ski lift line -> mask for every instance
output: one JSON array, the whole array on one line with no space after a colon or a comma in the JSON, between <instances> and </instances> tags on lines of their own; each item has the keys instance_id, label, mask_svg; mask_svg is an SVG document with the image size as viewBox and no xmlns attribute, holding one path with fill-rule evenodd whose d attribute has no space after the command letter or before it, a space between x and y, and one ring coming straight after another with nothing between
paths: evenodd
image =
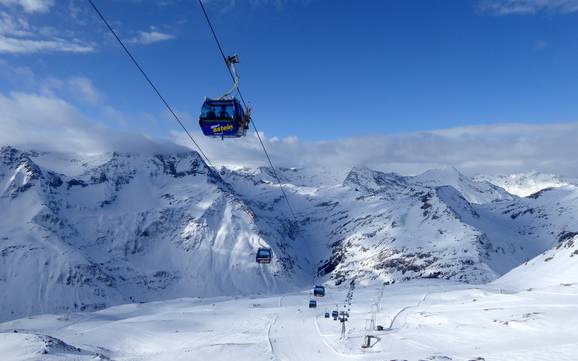
<instances>
[{"instance_id":1,"label":"ski lift line","mask_svg":"<svg viewBox=\"0 0 578 361\"><path fill-rule=\"evenodd\" d=\"M279 177L268 153L257 129L254 120L250 122L252 124L256 134L265 154L268 161L273 171L273 173L275 177L278 182L280 189L286 201L291 214L295 222L296 223L297 223L297 219L294 212L293 208L290 203L283 186L281 181ZM240 92L239 90L239 94L241 98L242 99L243 99Z\"/></svg>"},{"instance_id":2,"label":"ski lift line","mask_svg":"<svg viewBox=\"0 0 578 361\"><path fill-rule=\"evenodd\" d=\"M209 27L212 35L216 43L222 58L232 79L237 84L237 92L246 110L247 109L247 105L240 89L237 83L238 79L232 71L220 41L216 33L202 0L197 0L200 6ZM261 146L265 154L269 164L278 183L282 194L286 201L289 210L295 223L297 223L297 218L285 191L280 178L273 164L271 159L253 119L252 118L251 123L260 143Z\"/></svg>"},{"instance_id":3,"label":"ski lift line","mask_svg":"<svg viewBox=\"0 0 578 361\"><path fill-rule=\"evenodd\" d=\"M125 45L123 41L119 37L104 16L96 6L92 0L88 0L88 1L97 14L121 46L130 59L140 72L149 84L165 106L183 129L187 135L205 159L212 168L216 169L210 160L200 146L194 139L188 130L175 112L143 69Z\"/></svg>"},{"instance_id":4,"label":"ski lift line","mask_svg":"<svg viewBox=\"0 0 578 361\"><path fill-rule=\"evenodd\" d=\"M213 37L216 43L227 68L229 70L231 77L235 80L233 75L229 68L228 64L227 63L227 58L225 54L221 44L218 38L214 29L202 0L198 0L200 6L203 12L205 18L208 24L211 31Z\"/></svg>"}]
</instances>

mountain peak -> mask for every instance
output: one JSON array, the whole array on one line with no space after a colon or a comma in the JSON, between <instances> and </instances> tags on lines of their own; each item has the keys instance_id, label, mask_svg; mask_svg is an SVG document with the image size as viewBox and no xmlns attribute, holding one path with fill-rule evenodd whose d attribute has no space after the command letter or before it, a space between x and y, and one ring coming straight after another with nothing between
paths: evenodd
<instances>
[{"instance_id":1,"label":"mountain peak","mask_svg":"<svg viewBox=\"0 0 578 361\"><path fill-rule=\"evenodd\" d=\"M475 181L462 173L456 167L445 167L429 170L419 175L412 177L412 181L419 185L428 186L451 186L460 192L470 203L487 203L499 200L513 198L510 194L503 189L488 182L484 181Z\"/></svg>"},{"instance_id":2,"label":"mountain peak","mask_svg":"<svg viewBox=\"0 0 578 361\"><path fill-rule=\"evenodd\" d=\"M447 167L443 167L431 169L424 172L414 177L414 179L422 182L435 181L436 183L440 183L458 180L463 181L470 179L462 173L456 168L452 166Z\"/></svg>"},{"instance_id":3,"label":"mountain peak","mask_svg":"<svg viewBox=\"0 0 578 361\"><path fill-rule=\"evenodd\" d=\"M369 193L374 193L383 191L387 189L406 187L407 185L404 177L394 173L386 173L374 170L364 166L354 166L348 173L343 181L342 185L358 190L362 190Z\"/></svg>"}]
</instances>

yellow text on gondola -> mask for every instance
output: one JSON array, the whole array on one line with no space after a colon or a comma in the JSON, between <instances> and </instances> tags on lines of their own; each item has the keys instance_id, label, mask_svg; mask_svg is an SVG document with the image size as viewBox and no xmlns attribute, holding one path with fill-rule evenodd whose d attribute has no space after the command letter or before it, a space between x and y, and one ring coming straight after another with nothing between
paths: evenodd
<instances>
[{"instance_id":1,"label":"yellow text on gondola","mask_svg":"<svg viewBox=\"0 0 578 361\"><path fill-rule=\"evenodd\" d=\"M231 126L230 124L228 125L221 125L213 127L212 128L213 133L220 133L231 130L234 128L232 124Z\"/></svg>"}]
</instances>

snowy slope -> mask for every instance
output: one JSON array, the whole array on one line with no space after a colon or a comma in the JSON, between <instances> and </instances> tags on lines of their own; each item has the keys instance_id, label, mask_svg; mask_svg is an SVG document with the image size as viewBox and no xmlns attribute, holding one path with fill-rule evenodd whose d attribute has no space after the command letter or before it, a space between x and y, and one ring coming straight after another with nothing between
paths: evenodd
<instances>
[{"instance_id":1,"label":"snowy slope","mask_svg":"<svg viewBox=\"0 0 578 361\"><path fill-rule=\"evenodd\" d=\"M128 304L99 311L61 315L48 314L0 323L0 354L3 360L136 360L149 361L208 360L217 361L314 360L323 361L352 360L505 361L567 361L576 360L578 331L576 300L578 289L575 285L544 290L499 293L499 289L485 286L476 287L439 280L429 280L385 286L380 285L356 286L352 293L351 304L344 304L350 285L329 288L326 297L318 299L318 309L307 309L308 290L265 297L239 298L180 299L142 304ZM341 322L324 317L324 312L335 309L349 313L345 336L341 336ZM370 349L360 348L367 333L375 336ZM375 324L383 326L383 331L369 329L373 308L375 316ZM46 340L51 340L59 347L46 347Z\"/></svg>"},{"instance_id":2,"label":"snowy slope","mask_svg":"<svg viewBox=\"0 0 578 361\"><path fill-rule=\"evenodd\" d=\"M578 236L574 233L567 233L563 238L555 247L532 259L509 272L493 283L497 286L512 289L521 290L525 289L550 287L557 286L569 286L578 284Z\"/></svg>"},{"instance_id":3,"label":"snowy slope","mask_svg":"<svg viewBox=\"0 0 578 361\"><path fill-rule=\"evenodd\" d=\"M99 352L89 352L78 347L71 346L56 338L42 334L27 332L14 332L0 333L0 354L4 360L16 361L49 360L65 360L67 359L80 361L89 360L95 360L99 359Z\"/></svg>"},{"instance_id":4,"label":"snowy slope","mask_svg":"<svg viewBox=\"0 0 578 361\"><path fill-rule=\"evenodd\" d=\"M473 178L475 181L486 181L502 188L512 194L522 197L526 197L543 189L557 187L572 184L573 182L552 174L532 172L507 175L499 175L495 176L485 175L479 175Z\"/></svg>"}]
</instances>

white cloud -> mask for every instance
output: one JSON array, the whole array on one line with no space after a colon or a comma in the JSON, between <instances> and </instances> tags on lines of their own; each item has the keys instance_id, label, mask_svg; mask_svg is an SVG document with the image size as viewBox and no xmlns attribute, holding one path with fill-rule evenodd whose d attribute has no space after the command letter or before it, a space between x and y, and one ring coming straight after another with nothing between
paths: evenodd
<instances>
[{"instance_id":1,"label":"white cloud","mask_svg":"<svg viewBox=\"0 0 578 361\"><path fill-rule=\"evenodd\" d=\"M559 124L508 124L473 126L407 134L383 135L304 143L295 137L279 138L262 136L275 164L284 167L306 167L313 170L320 168L331 169L335 175L342 175L353 166L365 165L377 169L405 174L415 174L434 167L453 166L471 175L480 173L499 174L535 171L578 177L578 163L575 156L578 152L578 123ZM0 145L11 145L27 149L88 153L113 151L154 153L168 149L180 149L184 146L192 148L190 140L181 132L173 132L171 144L159 139L151 139L139 134L122 133L106 128L70 103L51 94L27 93L0 94ZM235 167L253 167L267 164L256 135L250 132L246 138L222 140L203 137L195 127L188 128L214 164ZM126 116L101 103L104 110L100 116L113 117ZM191 118L183 115L184 124L196 124ZM69 81L62 81L69 86Z\"/></svg>"},{"instance_id":2,"label":"white cloud","mask_svg":"<svg viewBox=\"0 0 578 361\"><path fill-rule=\"evenodd\" d=\"M181 148L171 143L152 140L142 135L136 134L128 134L112 131L87 117L70 103L55 97L30 93L11 93L6 95L0 93L0 145L11 145L25 149L31 149L78 153L89 153L113 151L150 153Z\"/></svg>"},{"instance_id":3,"label":"white cloud","mask_svg":"<svg viewBox=\"0 0 578 361\"><path fill-rule=\"evenodd\" d=\"M341 175L355 165L366 165L376 169L398 172L404 174L415 174L434 167L453 166L469 174L487 173L492 174L500 174L535 170L571 176L578 176L578 164L575 160L575 155L578 151L578 123L545 125L509 124L464 127L436 131L394 135L379 135L371 137L362 137L320 142L302 143L292 137L279 141L263 138L275 163L287 167L311 167L330 168ZM198 141L214 163L228 165L233 167L265 165L266 161L254 133L243 139L221 141L198 136ZM179 144L189 145L190 141L180 133L174 137Z\"/></svg>"},{"instance_id":4,"label":"white cloud","mask_svg":"<svg viewBox=\"0 0 578 361\"><path fill-rule=\"evenodd\" d=\"M12 15L6 12L0 12L0 34L14 36L19 37L28 36L32 35L31 28L26 18Z\"/></svg>"},{"instance_id":5,"label":"white cloud","mask_svg":"<svg viewBox=\"0 0 578 361\"><path fill-rule=\"evenodd\" d=\"M144 31L138 32L138 34L134 37L129 40L129 43L146 45L163 41L174 39L175 37L174 35L157 31L153 29L149 31Z\"/></svg>"},{"instance_id":6,"label":"white cloud","mask_svg":"<svg viewBox=\"0 0 578 361\"><path fill-rule=\"evenodd\" d=\"M95 50L93 46L86 44L82 44L74 40L69 40L57 38L47 39L23 39L4 36L0 34L0 53L19 54L28 54L44 52L60 52L83 53L93 52Z\"/></svg>"},{"instance_id":7,"label":"white cloud","mask_svg":"<svg viewBox=\"0 0 578 361\"><path fill-rule=\"evenodd\" d=\"M0 53L17 54L51 53L56 52L86 53L94 51L93 45L83 43L76 39L70 38L70 36L64 37L59 36L60 31L52 27L39 27L31 25L27 17L23 16L19 11L13 11L9 12L0 12Z\"/></svg>"},{"instance_id":8,"label":"white cloud","mask_svg":"<svg viewBox=\"0 0 578 361\"><path fill-rule=\"evenodd\" d=\"M95 87L90 79L83 77L73 77L68 80L68 84L71 90L76 96L80 100L90 104L95 105L100 103L102 99L100 92Z\"/></svg>"},{"instance_id":9,"label":"white cloud","mask_svg":"<svg viewBox=\"0 0 578 361\"><path fill-rule=\"evenodd\" d=\"M81 76L77 76L65 79L48 78L41 84L43 93L48 95L63 94L68 97L89 105L100 105L102 102L103 96L90 79Z\"/></svg>"},{"instance_id":10,"label":"white cloud","mask_svg":"<svg viewBox=\"0 0 578 361\"><path fill-rule=\"evenodd\" d=\"M7 85L13 86L11 85L17 84L18 87L26 89L31 88L35 86L37 81L35 72L30 68L25 66L12 64L4 59L0 59L0 81Z\"/></svg>"},{"instance_id":11,"label":"white cloud","mask_svg":"<svg viewBox=\"0 0 578 361\"><path fill-rule=\"evenodd\" d=\"M229 0L202 0L206 4L213 4L217 7L221 9L228 10L232 9L239 4L247 3L254 7L265 6L270 6L274 7L278 10L282 10L288 5L294 3L303 4L307 5L314 0L251 0L247 1Z\"/></svg>"},{"instance_id":12,"label":"white cloud","mask_svg":"<svg viewBox=\"0 0 578 361\"><path fill-rule=\"evenodd\" d=\"M22 93L27 92L33 92L48 96L72 100L83 104L87 104L93 106L103 106L104 95L97 89L92 80L83 76L74 76L61 79L53 77L44 77L35 73L31 68L20 65L16 65L14 61L10 62L6 60L0 59L0 82L5 82L8 88Z\"/></svg>"},{"instance_id":13,"label":"white cloud","mask_svg":"<svg viewBox=\"0 0 578 361\"><path fill-rule=\"evenodd\" d=\"M498 15L507 15L516 14L527 15L536 14L541 12L569 14L578 11L578 0L485 0L480 3L481 10Z\"/></svg>"},{"instance_id":14,"label":"white cloud","mask_svg":"<svg viewBox=\"0 0 578 361\"><path fill-rule=\"evenodd\" d=\"M0 5L9 6L18 6L22 8L25 12L32 13L46 13L51 9L54 4L54 0L0 0Z\"/></svg>"}]
</instances>

